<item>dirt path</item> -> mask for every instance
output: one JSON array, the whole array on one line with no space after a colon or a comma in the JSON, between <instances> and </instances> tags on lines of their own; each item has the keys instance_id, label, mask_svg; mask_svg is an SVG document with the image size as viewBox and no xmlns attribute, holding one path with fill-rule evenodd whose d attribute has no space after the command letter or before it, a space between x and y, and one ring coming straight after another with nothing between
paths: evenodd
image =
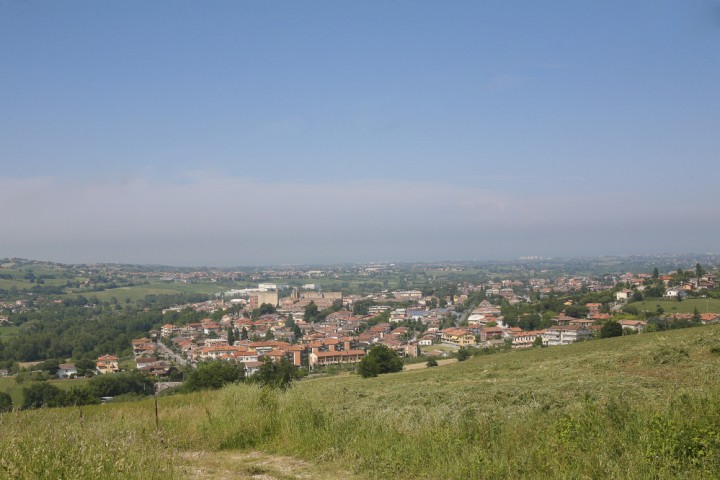
<instances>
[{"instance_id":1,"label":"dirt path","mask_svg":"<svg viewBox=\"0 0 720 480\"><path fill-rule=\"evenodd\" d=\"M325 464L316 465L302 460L284 456L271 455L261 452L243 452L224 451L220 452L186 452L181 454L181 461L188 478L202 480L300 480L311 479L326 480L337 479L358 480L362 478L343 471L339 471L331 465Z\"/></svg>"},{"instance_id":2,"label":"dirt path","mask_svg":"<svg viewBox=\"0 0 720 480\"><path fill-rule=\"evenodd\" d=\"M419 369L428 368L425 362L421 363L418 363L406 365L404 366L404 370L414 370ZM438 366L446 365L449 364L457 362L457 359L451 358L453 359L448 359L438 360Z\"/></svg>"}]
</instances>

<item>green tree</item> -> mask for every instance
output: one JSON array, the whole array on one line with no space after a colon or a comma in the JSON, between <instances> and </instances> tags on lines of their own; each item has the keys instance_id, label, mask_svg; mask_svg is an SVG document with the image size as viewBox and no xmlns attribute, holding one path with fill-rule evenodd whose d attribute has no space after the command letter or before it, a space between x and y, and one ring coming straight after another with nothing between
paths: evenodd
<instances>
[{"instance_id":1,"label":"green tree","mask_svg":"<svg viewBox=\"0 0 720 480\"><path fill-rule=\"evenodd\" d=\"M247 340L248 338L248 332L245 326L243 326L241 332L241 337L240 335L241 340Z\"/></svg>"},{"instance_id":2,"label":"green tree","mask_svg":"<svg viewBox=\"0 0 720 480\"><path fill-rule=\"evenodd\" d=\"M0 413L11 411L13 406L12 403L12 398L9 394L4 392L0 392Z\"/></svg>"},{"instance_id":3,"label":"green tree","mask_svg":"<svg viewBox=\"0 0 720 480\"><path fill-rule=\"evenodd\" d=\"M456 357L459 362L465 361L466 360L470 357L470 353L468 349L465 347L461 347L457 352Z\"/></svg>"},{"instance_id":4,"label":"green tree","mask_svg":"<svg viewBox=\"0 0 720 480\"><path fill-rule=\"evenodd\" d=\"M227 330L227 340L229 345L234 345L235 341L236 341L235 336L234 329L231 327L230 326Z\"/></svg>"},{"instance_id":5,"label":"green tree","mask_svg":"<svg viewBox=\"0 0 720 480\"><path fill-rule=\"evenodd\" d=\"M368 315L369 311L369 307L375 305L372 299L368 299L366 300L361 300L353 303L353 307L352 311L353 315Z\"/></svg>"},{"instance_id":6,"label":"green tree","mask_svg":"<svg viewBox=\"0 0 720 480\"><path fill-rule=\"evenodd\" d=\"M218 389L227 384L242 381L245 377L245 368L243 364L236 364L225 361L214 360L199 363L197 368L187 373L183 387L184 390L190 392L211 389Z\"/></svg>"},{"instance_id":7,"label":"green tree","mask_svg":"<svg viewBox=\"0 0 720 480\"><path fill-rule=\"evenodd\" d=\"M39 408L44 406L51 407L65 406L65 392L57 387L45 382L31 384L29 387L23 388L23 399L22 408L26 409Z\"/></svg>"},{"instance_id":8,"label":"green tree","mask_svg":"<svg viewBox=\"0 0 720 480\"><path fill-rule=\"evenodd\" d=\"M394 350L384 345L374 345L367 353L360 363L358 369L359 372L364 378L377 376L379 374L398 372L403 369L402 361Z\"/></svg>"},{"instance_id":9,"label":"green tree","mask_svg":"<svg viewBox=\"0 0 720 480\"><path fill-rule=\"evenodd\" d=\"M535 347L539 348L543 347L543 343L542 338L541 336L537 336L534 341L533 343L533 347Z\"/></svg>"},{"instance_id":10,"label":"green tree","mask_svg":"<svg viewBox=\"0 0 720 480\"><path fill-rule=\"evenodd\" d=\"M622 326L617 322L612 320L605 323L602 327L600 331L600 338L608 338L613 337L622 336L623 332Z\"/></svg>"},{"instance_id":11,"label":"green tree","mask_svg":"<svg viewBox=\"0 0 720 480\"><path fill-rule=\"evenodd\" d=\"M138 371L133 371L113 374L99 375L92 378L88 383L88 387L93 394L97 397L112 397L129 393L134 393L140 395L150 395L154 393L154 384L150 378Z\"/></svg>"},{"instance_id":12,"label":"green tree","mask_svg":"<svg viewBox=\"0 0 720 480\"><path fill-rule=\"evenodd\" d=\"M655 281L656 280L659 278L659 271L657 267L653 268L652 277Z\"/></svg>"},{"instance_id":13,"label":"green tree","mask_svg":"<svg viewBox=\"0 0 720 480\"><path fill-rule=\"evenodd\" d=\"M428 368L432 367L436 367L438 366L438 362L437 361L434 357L430 357L427 362L426 364Z\"/></svg>"},{"instance_id":14,"label":"green tree","mask_svg":"<svg viewBox=\"0 0 720 480\"><path fill-rule=\"evenodd\" d=\"M304 308L304 321L308 323L313 323L317 322L318 318L319 311L317 305L312 301Z\"/></svg>"},{"instance_id":15,"label":"green tree","mask_svg":"<svg viewBox=\"0 0 720 480\"><path fill-rule=\"evenodd\" d=\"M576 318L583 318L587 316L588 312L587 307L578 305L570 305L565 308L565 314L571 317Z\"/></svg>"},{"instance_id":16,"label":"green tree","mask_svg":"<svg viewBox=\"0 0 720 480\"><path fill-rule=\"evenodd\" d=\"M262 357L260 366L255 374L251 377L253 381L258 383L263 386L284 390L290 387L293 381L300 377L300 372L298 367L289 362L285 357L281 357L279 361L274 361L268 357Z\"/></svg>"}]
</instances>

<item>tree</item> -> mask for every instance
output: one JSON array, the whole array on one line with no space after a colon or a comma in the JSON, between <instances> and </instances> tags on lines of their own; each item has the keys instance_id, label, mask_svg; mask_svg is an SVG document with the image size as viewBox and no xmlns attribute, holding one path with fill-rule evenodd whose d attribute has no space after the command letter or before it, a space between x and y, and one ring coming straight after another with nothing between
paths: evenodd
<instances>
[{"instance_id":1,"label":"tree","mask_svg":"<svg viewBox=\"0 0 720 480\"><path fill-rule=\"evenodd\" d=\"M699 279L701 277L705 274L705 272L699 263L696 263L695 269L696 273L696 277Z\"/></svg>"},{"instance_id":2,"label":"tree","mask_svg":"<svg viewBox=\"0 0 720 480\"><path fill-rule=\"evenodd\" d=\"M459 362L461 362L466 360L470 357L470 353L467 348L463 347L461 347L458 351L456 355Z\"/></svg>"},{"instance_id":3,"label":"tree","mask_svg":"<svg viewBox=\"0 0 720 480\"><path fill-rule=\"evenodd\" d=\"M128 372L113 374L99 375L94 377L89 381L88 386L91 392L98 397L112 397L129 393L134 393L140 395L150 395L154 393L154 384L150 378L137 371Z\"/></svg>"},{"instance_id":4,"label":"tree","mask_svg":"<svg viewBox=\"0 0 720 480\"><path fill-rule=\"evenodd\" d=\"M534 341L533 343L533 347L537 347L539 348L543 347L543 343L542 338L541 336L537 336Z\"/></svg>"},{"instance_id":5,"label":"tree","mask_svg":"<svg viewBox=\"0 0 720 480\"><path fill-rule=\"evenodd\" d=\"M583 318L587 316L588 312L587 307L578 305L570 305L565 308L565 315L575 318Z\"/></svg>"},{"instance_id":6,"label":"tree","mask_svg":"<svg viewBox=\"0 0 720 480\"><path fill-rule=\"evenodd\" d=\"M234 364L230 362L217 360L213 360L199 363L196 369L187 373L183 388L186 391L191 392L209 389L218 389L227 384L242 381L245 377L245 368L243 364Z\"/></svg>"},{"instance_id":7,"label":"tree","mask_svg":"<svg viewBox=\"0 0 720 480\"><path fill-rule=\"evenodd\" d=\"M57 387L45 382L35 383L27 387L23 388L23 398L22 408L40 408L44 406L51 407L63 406L65 403L65 392Z\"/></svg>"},{"instance_id":8,"label":"tree","mask_svg":"<svg viewBox=\"0 0 720 480\"><path fill-rule=\"evenodd\" d=\"M12 403L12 398L9 394L4 392L0 392L0 413L11 411L13 406Z\"/></svg>"},{"instance_id":9,"label":"tree","mask_svg":"<svg viewBox=\"0 0 720 480\"><path fill-rule=\"evenodd\" d=\"M96 368L96 362L88 358L84 358L79 360L74 363L76 367L78 376L84 376L88 374L88 373L93 374Z\"/></svg>"},{"instance_id":10,"label":"tree","mask_svg":"<svg viewBox=\"0 0 720 480\"><path fill-rule=\"evenodd\" d=\"M263 386L285 390L291 386L292 382L300 377L300 373L298 367L289 362L285 357L281 357L279 361L274 361L268 357L262 357L262 363L255 374L250 378L256 382Z\"/></svg>"},{"instance_id":11,"label":"tree","mask_svg":"<svg viewBox=\"0 0 720 480\"><path fill-rule=\"evenodd\" d=\"M376 345L372 347L361 361L359 365L358 371L364 378L377 376L379 374L398 372L403 369L402 361L394 350L384 345Z\"/></svg>"},{"instance_id":12,"label":"tree","mask_svg":"<svg viewBox=\"0 0 720 480\"><path fill-rule=\"evenodd\" d=\"M438 366L438 362L437 361L434 357L430 357L427 362L426 364L428 368L432 367L436 367Z\"/></svg>"},{"instance_id":13,"label":"tree","mask_svg":"<svg viewBox=\"0 0 720 480\"><path fill-rule=\"evenodd\" d=\"M369 312L369 307L374 305L373 299L368 299L366 300L361 300L353 303L353 307L352 311L353 315L367 315Z\"/></svg>"},{"instance_id":14,"label":"tree","mask_svg":"<svg viewBox=\"0 0 720 480\"><path fill-rule=\"evenodd\" d=\"M243 326L241 332L241 340L247 340L248 338L248 332L245 326Z\"/></svg>"},{"instance_id":15,"label":"tree","mask_svg":"<svg viewBox=\"0 0 720 480\"><path fill-rule=\"evenodd\" d=\"M655 281L656 280L659 278L659 271L657 267L653 268L652 277Z\"/></svg>"},{"instance_id":16,"label":"tree","mask_svg":"<svg viewBox=\"0 0 720 480\"><path fill-rule=\"evenodd\" d=\"M227 340L229 345L234 345L235 341L236 341L235 336L234 329L231 327L230 326L227 330Z\"/></svg>"},{"instance_id":17,"label":"tree","mask_svg":"<svg viewBox=\"0 0 720 480\"><path fill-rule=\"evenodd\" d=\"M319 312L317 305L312 301L304 308L304 321L308 323L314 323L317 321Z\"/></svg>"},{"instance_id":18,"label":"tree","mask_svg":"<svg viewBox=\"0 0 720 480\"><path fill-rule=\"evenodd\" d=\"M613 337L622 336L623 332L622 326L617 322L612 320L605 323L602 327L600 331L600 338L608 338Z\"/></svg>"}]
</instances>

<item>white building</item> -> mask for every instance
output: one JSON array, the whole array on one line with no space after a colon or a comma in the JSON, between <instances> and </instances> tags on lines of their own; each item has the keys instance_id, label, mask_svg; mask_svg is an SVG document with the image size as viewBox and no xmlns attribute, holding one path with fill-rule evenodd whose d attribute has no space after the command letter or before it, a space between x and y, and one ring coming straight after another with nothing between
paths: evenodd
<instances>
[{"instance_id":1,"label":"white building","mask_svg":"<svg viewBox=\"0 0 720 480\"><path fill-rule=\"evenodd\" d=\"M549 346L564 345L570 344L583 339L590 339L593 335L591 330L581 325L565 325L563 326L557 326L546 329L542 335L543 345Z\"/></svg>"}]
</instances>

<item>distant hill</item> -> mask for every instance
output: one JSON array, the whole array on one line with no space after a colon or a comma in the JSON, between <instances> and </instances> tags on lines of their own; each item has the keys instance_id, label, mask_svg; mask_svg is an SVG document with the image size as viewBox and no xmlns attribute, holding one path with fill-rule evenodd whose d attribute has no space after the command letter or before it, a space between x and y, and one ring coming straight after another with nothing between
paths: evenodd
<instances>
[{"instance_id":1,"label":"distant hill","mask_svg":"<svg viewBox=\"0 0 720 480\"><path fill-rule=\"evenodd\" d=\"M11 472L14 478L41 478L46 471L61 478L118 478L334 478L719 478L720 470L720 326L703 327L593 341L566 346L481 356L456 364L365 379L353 375L304 380L285 393L241 385L213 392L159 398L159 431L155 431L153 399L139 402L5 414L0 420L0 472Z\"/></svg>"}]
</instances>

